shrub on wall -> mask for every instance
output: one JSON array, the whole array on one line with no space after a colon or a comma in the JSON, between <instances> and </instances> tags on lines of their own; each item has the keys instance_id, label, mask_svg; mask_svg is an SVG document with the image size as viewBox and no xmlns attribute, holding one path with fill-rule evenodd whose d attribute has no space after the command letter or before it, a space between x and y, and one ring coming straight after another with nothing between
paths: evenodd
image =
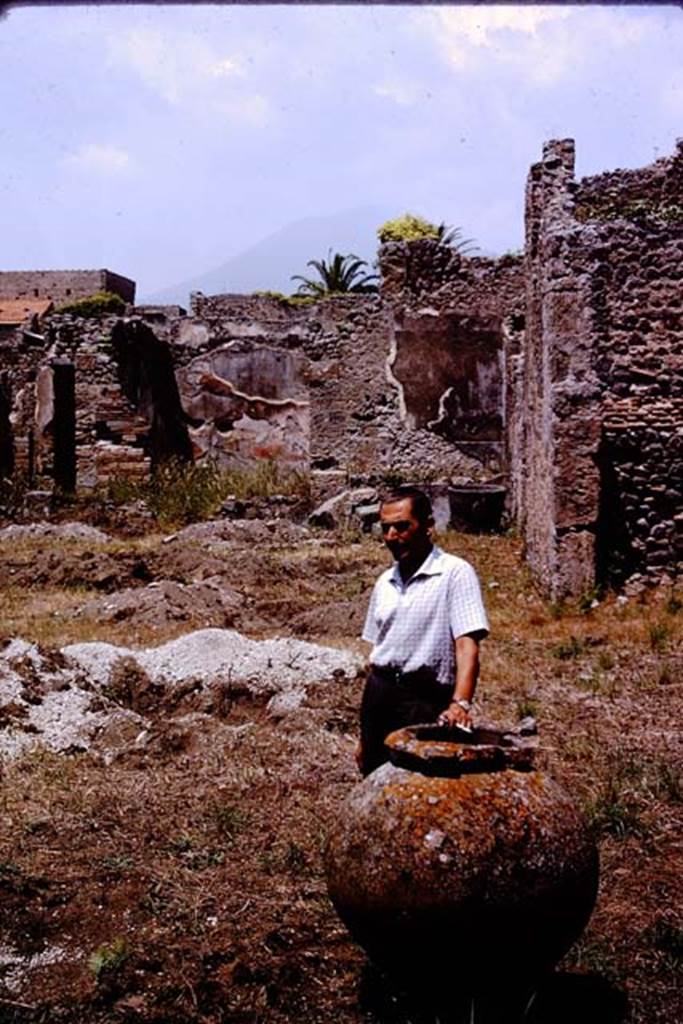
<instances>
[{"instance_id":1,"label":"shrub on wall","mask_svg":"<svg viewBox=\"0 0 683 1024\"><path fill-rule=\"evenodd\" d=\"M439 227L423 218L410 213L406 213L400 217L387 221L378 228L377 233L380 243L408 241L415 241L423 239L430 239L439 240Z\"/></svg>"},{"instance_id":2,"label":"shrub on wall","mask_svg":"<svg viewBox=\"0 0 683 1024\"><path fill-rule=\"evenodd\" d=\"M408 242L426 239L431 239L441 245L446 246L462 254L468 253L476 250L471 239L464 239L460 228L448 226L443 222L437 225L417 215L406 213L400 217L386 222L378 228L377 233L379 240L382 244L389 242Z\"/></svg>"},{"instance_id":3,"label":"shrub on wall","mask_svg":"<svg viewBox=\"0 0 683 1024\"><path fill-rule=\"evenodd\" d=\"M282 292L269 290L258 290L252 293L255 296L270 299L277 302L286 308L310 305L316 301L316 297L309 295L300 295L296 294L290 295L286 295Z\"/></svg>"},{"instance_id":4,"label":"shrub on wall","mask_svg":"<svg viewBox=\"0 0 683 1024\"><path fill-rule=\"evenodd\" d=\"M119 295L106 291L102 291L89 296L58 307L58 313L65 313L81 317L96 317L108 314L119 314L125 311L126 303Z\"/></svg>"},{"instance_id":5,"label":"shrub on wall","mask_svg":"<svg viewBox=\"0 0 683 1024\"><path fill-rule=\"evenodd\" d=\"M683 220L683 206L674 202L665 202L655 197L625 201L618 195L609 194L604 197L577 203L575 214L577 219L582 222L593 220L607 221L624 219L645 227L661 225L680 224Z\"/></svg>"}]
</instances>

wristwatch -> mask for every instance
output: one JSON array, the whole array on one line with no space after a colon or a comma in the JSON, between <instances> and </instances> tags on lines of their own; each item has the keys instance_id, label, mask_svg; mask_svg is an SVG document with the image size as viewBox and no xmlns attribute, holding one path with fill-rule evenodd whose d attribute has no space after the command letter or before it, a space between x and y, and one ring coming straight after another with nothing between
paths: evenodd
<instances>
[{"instance_id":1,"label":"wristwatch","mask_svg":"<svg viewBox=\"0 0 683 1024\"><path fill-rule=\"evenodd\" d=\"M462 698L456 698L450 703L456 704L464 710L469 713L472 707L472 701Z\"/></svg>"}]
</instances>

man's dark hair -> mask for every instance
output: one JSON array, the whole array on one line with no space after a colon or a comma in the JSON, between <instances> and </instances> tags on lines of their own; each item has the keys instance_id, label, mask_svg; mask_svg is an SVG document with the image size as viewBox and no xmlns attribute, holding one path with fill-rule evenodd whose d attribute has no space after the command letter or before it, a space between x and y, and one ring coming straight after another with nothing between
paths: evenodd
<instances>
[{"instance_id":1,"label":"man's dark hair","mask_svg":"<svg viewBox=\"0 0 683 1024\"><path fill-rule=\"evenodd\" d=\"M431 502L426 493L413 485L400 485L380 494L380 505L383 505L408 499L411 501L411 511L415 518L422 524L434 517Z\"/></svg>"}]
</instances>

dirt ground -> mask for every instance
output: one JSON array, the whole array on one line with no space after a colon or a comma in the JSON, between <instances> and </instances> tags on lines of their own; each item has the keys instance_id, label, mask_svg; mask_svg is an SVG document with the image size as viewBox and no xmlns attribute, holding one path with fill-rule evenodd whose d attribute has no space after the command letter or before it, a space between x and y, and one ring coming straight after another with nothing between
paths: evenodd
<instances>
[{"instance_id":1,"label":"dirt ground","mask_svg":"<svg viewBox=\"0 0 683 1024\"><path fill-rule=\"evenodd\" d=\"M353 760L361 678L311 687L302 704L275 715L256 694L239 694L211 715L151 703L145 710L152 720L150 743L106 762L87 753L55 754L38 750L2 764L3 827L0 842L0 1023L250 1024L434 1024L432 1012L386 987L340 923L327 897L320 855L327 828L357 776ZM445 535L443 546L471 560L479 572L493 628L484 648L477 712L479 720L511 727L530 714L537 719L543 764L583 804L599 842L602 868L598 905L586 933L569 955L541 1001L538 1022L590 1021L671 1024L681 1018L680 961L683 948L681 816L682 793L683 595L670 590L558 607L544 602L531 585L514 537ZM205 626L231 627L255 638L291 636L362 653L358 637L373 580L388 560L378 541L363 535L315 533L286 522L251 521L191 527L168 537L150 531L101 541L53 536L0 537L2 635L38 642L45 651L84 639L147 647ZM131 686L121 691L121 702L131 701Z\"/></svg>"}]
</instances>

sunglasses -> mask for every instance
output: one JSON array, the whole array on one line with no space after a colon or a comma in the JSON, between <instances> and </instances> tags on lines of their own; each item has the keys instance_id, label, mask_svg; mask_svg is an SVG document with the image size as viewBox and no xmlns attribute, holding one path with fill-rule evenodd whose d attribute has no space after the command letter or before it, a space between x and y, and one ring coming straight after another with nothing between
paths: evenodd
<instances>
[{"instance_id":1,"label":"sunglasses","mask_svg":"<svg viewBox=\"0 0 683 1024\"><path fill-rule=\"evenodd\" d=\"M395 529L397 533L404 533L408 531L413 524L409 521L397 521L399 522L385 523L386 522L381 523L381 530L383 535L386 535L391 528Z\"/></svg>"}]
</instances>

